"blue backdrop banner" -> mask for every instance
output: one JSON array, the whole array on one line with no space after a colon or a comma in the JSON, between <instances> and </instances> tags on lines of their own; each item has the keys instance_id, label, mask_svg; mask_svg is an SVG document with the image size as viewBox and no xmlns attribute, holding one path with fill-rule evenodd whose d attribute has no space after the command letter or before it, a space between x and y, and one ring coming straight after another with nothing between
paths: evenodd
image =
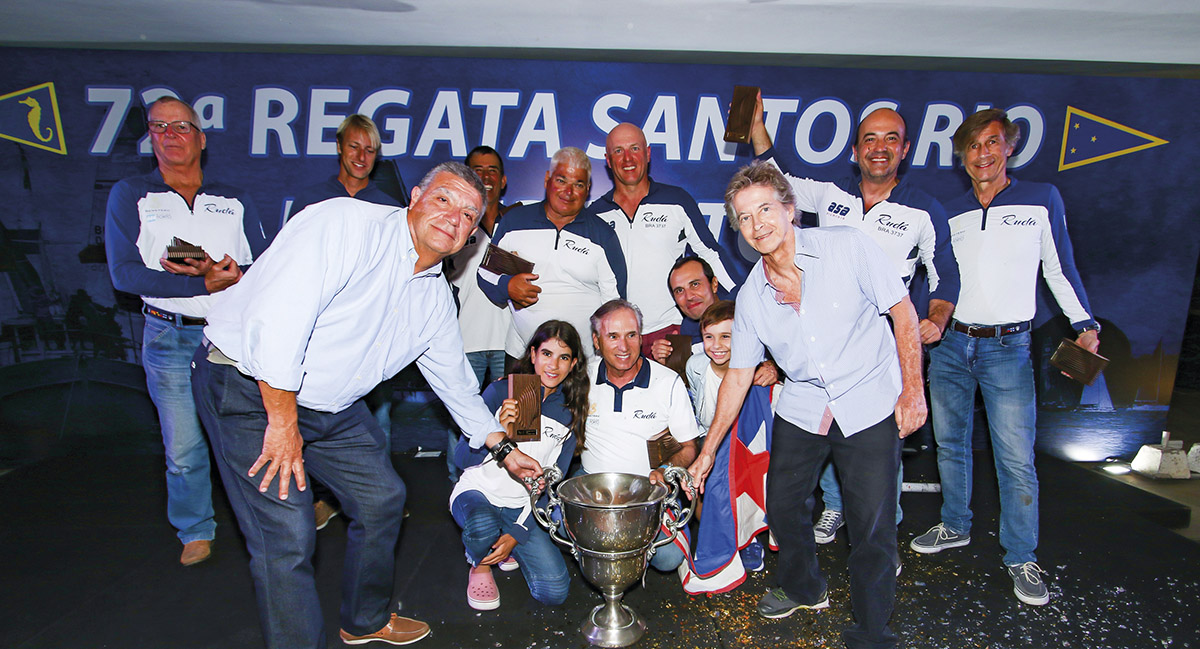
<instances>
[{"instance_id":1,"label":"blue backdrop banner","mask_svg":"<svg viewBox=\"0 0 1200 649\"><path fill-rule=\"evenodd\" d=\"M477 143L496 147L507 160L508 202L539 200L550 154L563 145L579 146L596 161L593 200L611 187L602 162L605 133L623 120L643 126L652 154L651 173L657 180L685 187L697 199L723 245L738 248L737 237L724 226L721 197L730 174L750 159L751 150L723 142L725 112L735 84L763 87L767 123L781 155L796 172L828 181L854 172L849 147L859 118L879 106L896 107L907 120L912 149L902 172L941 200L964 193L970 185L951 153L951 135L967 114L983 107L1003 107L1022 128L1023 138L1010 166L1013 176L1056 184L1064 197L1076 258L1095 313L1105 323L1102 352L1113 360L1104 383L1086 391L1049 371L1038 372L1041 405L1076 412L1126 413L1114 444L1088 443L1075 456L1104 457L1157 434L1171 391L1197 260L1200 195L1189 187L1200 161L1194 107L1200 103L1200 83L1193 80L741 66L340 55L12 49L0 50L6 85L0 88L0 246L0 268L9 281L0 284L0 365L82 351L137 361L138 314L118 305L103 259L104 205L113 182L153 168L145 126L145 104L167 93L193 103L207 132L206 174L248 188L270 230L278 230L296 193L336 173L335 128L348 113L363 112L380 125L386 185L411 187L430 166L446 159L461 159ZM1037 323L1043 346L1055 344L1063 332L1054 308L1041 299Z\"/></svg>"}]
</instances>

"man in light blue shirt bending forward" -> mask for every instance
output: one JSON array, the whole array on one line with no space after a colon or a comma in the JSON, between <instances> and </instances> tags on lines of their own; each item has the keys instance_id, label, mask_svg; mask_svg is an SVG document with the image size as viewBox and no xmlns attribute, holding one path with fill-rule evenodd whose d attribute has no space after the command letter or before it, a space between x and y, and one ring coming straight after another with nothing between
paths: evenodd
<instances>
[{"instance_id":1,"label":"man in light blue shirt bending forward","mask_svg":"<svg viewBox=\"0 0 1200 649\"><path fill-rule=\"evenodd\" d=\"M269 648L324 648L327 642L312 569L315 534L312 496L305 486L309 473L335 492L350 523L344 567L340 638L349 645L379 640L393 644L416 642L430 632L426 623L389 614L396 545L406 492L385 451L383 432L360 397L414 361L476 449L485 445L516 478L536 478L541 468L511 444L479 395L477 382L464 353L450 288L441 274L443 258L459 250L478 224L486 193L477 176L460 163L445 163L432 169L412 192L408 210L341 197L307 207L288 222L272 245L232 291L225 291L209 313L205 344L193 358L193 391L229 498L248 545L261 623Z\"/></svg>"}]
</instances>

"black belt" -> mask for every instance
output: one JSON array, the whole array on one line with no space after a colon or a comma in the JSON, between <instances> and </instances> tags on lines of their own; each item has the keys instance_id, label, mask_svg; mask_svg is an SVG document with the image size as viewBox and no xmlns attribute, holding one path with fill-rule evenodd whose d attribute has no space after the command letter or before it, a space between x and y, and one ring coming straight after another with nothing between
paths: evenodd
<instances>
[{"instance_id":1,"label":"black belt","mask_svg":"<svg viewBox=\"0 0 1200 649\"><path fill-rule=\"evenodd\" d=\"M207 322L205 318L201 318L182 315L159 309L144 304L143 309L143 313L177 325L190 326L206 326Z\"/></svg>"},{"instance_id":2,"label":"black belt","mask_svg":"<svg viewBox=\"0 0 1200 649\"><path fill-rule=\"evenodd\" d=\"M981 338L991 338L1020 333L1027 331L1031 328L1031 321L998 325L970 325L962 323L957 320L952 320L951 326L954 330L972 337Z\"/></svg>"}]
</instances>

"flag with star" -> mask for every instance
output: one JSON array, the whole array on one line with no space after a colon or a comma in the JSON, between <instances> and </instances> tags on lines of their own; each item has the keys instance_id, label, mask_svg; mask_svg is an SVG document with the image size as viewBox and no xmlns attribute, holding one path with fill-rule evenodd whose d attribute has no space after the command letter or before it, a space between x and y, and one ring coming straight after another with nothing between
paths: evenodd
<instances>
[{"instance_id":1,"label":"flag with star","mask_svg":"<svg viewBox=\"0 0 1200 649\"><path fill-rule=\"evenodd\" d=\"M1058 169L1062 171L1129 154L1169 143L1166 140L1068 105Z\"/></svg>"},{"instance_id":2,"label":"flag with star","mask_svg":"<svg viewBox=\"0 0 1200 649\"><path fill-rule=\"evenodd\" d=\"M726 592L735 588L745 580L746 572L737 551L747 546L757 534L767 529L765 502L766 475L769 463L773 416L771 405L772 388L752 386L734 426L718 450L711 473L705 482L704 507L696 537L696 551L694 556L686 545L680 545L688 559L680 567L679 571L684 591L690 594Z\"/></svg>"}]
</instances>

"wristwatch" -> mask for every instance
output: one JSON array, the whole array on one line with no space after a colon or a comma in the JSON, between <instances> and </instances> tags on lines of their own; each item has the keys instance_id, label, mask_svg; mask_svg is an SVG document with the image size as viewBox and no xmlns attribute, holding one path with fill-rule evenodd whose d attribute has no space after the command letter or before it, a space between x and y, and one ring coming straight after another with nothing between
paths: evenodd
<instances>
[{"instance_id":1,"label":"wristwatch","mask_svg":"<svg viewBox=\"0 0 1200 649\"><path fill-rule=\"evenodd\" d=\"M1099 334L1101 330L1101 326L1097 321L1097 323L1087 326L1079 330L1076 334L1080 336L1089 331L1093 331Z\"/></svg>"},{"instance_id":2,"label":"wristwatch","mask_svg":"<svg viewBox=\"0 0 1200 649\"><path fill-rule=\"evenodd\" d=\"M506 438L494 446L488 449L490 453L495 460L497 464L502 464L504 460L511 452L517 448L515 443Z\"/></svg>"}]
</instances>

